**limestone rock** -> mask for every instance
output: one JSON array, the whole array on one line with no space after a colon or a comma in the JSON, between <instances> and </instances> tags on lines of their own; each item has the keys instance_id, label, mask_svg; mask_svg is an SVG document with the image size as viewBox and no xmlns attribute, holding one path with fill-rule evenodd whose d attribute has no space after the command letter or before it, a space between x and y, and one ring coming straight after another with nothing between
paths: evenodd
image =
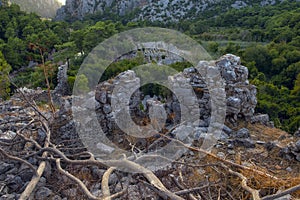
<instances>
[{"instance_id":1,"label":"limestone rock","mask_svg":"<svg viewBox=\"0 0 300 200\"><path fill-rule=\"evenodd\" d=\"M67 64L59 66L57 76L58 83L54 90L54 93L59 95L64 96L68 95L70 92L70 88L68 82L67 70L68 68Z\"/></svg>"},{"instance_id":2,"label":"limestone rock","mask_svg":"<svg viewBox=\"0 0 300 200\"><path fill-rule=\"evenodd\" d=\"M84 16L88 14L94 14L98 12L103 13L108 10L112 13L121 16L131 13L138 10L132 18L132 20L140 20L159 21L163 22L168 21L178 21L182 19L192 18L198 14L208 9L212 9L216 6L220 5L220 1L222 3L221 6L226 9L231 7L232 8L240 9L247 6L252 6L255 2L248 0L229 2L224 4L221 0L201 0L197 1L191 0L124 0L120 1L114 0L67 0L66 5L61 7L57 12L56 19L61 21L67 17L72 17L74 20L79 19L83 19ZM263 6L276 3L276 0L261 0L261 6Z\"/></svg>"},{"instance_id":3,"label":"limestone rock","mask_svg":"<svg viewBox=\"0 0 300 200\"><path fill-rule=\"evenodd\" d=\"M45 187L42 187L38 189L35 195L35 199L40 200L45 200L50 198L53 193L49 188Z\"/></svg>"},{"instance_id":4,"label":"limestone rock","mask_svg":"<svg viewBox=\"0 0 300 200\"><path fill-rule=\"evenodd\" d=\"M249 138L250 136L249 130L247 128L243 128L239 130L238 130L235 135L235 137L240 138Z\"/></svg>"}]
</instances>

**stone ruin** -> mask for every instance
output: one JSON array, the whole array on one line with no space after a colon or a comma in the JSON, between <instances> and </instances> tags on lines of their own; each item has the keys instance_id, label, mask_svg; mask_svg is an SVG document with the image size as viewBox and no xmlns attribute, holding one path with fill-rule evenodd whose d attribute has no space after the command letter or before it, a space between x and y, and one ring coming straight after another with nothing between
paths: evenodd
<instances>
[{"instance_id":1,"label":"stone ruin","mask_svg":"<svg viewBox=\"0 0 300 200\"><path fill-rule=\"evenodd\" d=\"M205 133L209 132L208 127L212 119L211 112L213 108L211 102L211 94L197 68L189 68L180 73L169 77L170 81L185 83L186 79L196 94L199 112L199 123L193 125L191 122L181 123L182 118L181 114L183 110L180 101L189 106L190 97L189 91L179 87L176 95L156 96L145 95L139 88L140 80L135 72L129 71L123 72L113 79L100 83L95 93L91 92L88 100L84 99L85 103L84 108L75 108L88 113L96 108L96 113L101 126L107 137L117 145L128 151L133 145L143 152L151 156L151 149L155 143L162 147L167 144L157 143L159 136L154 134L149 145L144 138L139 138L135 140L124 133L116 123L116 114L124 104L123 99L127 99L132 120L139 126L146 126L151 122L153 129L176 138L189 144L195 140L200 141ZM256 103L256 88L247 81L248 69L241 65L238 57L231 55L225 55L216 61L207 63L219 70L224 79L226 96L226 123L234 123L241 118L252 123L270 124L268 115L254 115L254 110ZM272 154L278 154L277 161L281 158L290 161L300 161L300 140L283 145L279 140L262 140L250 134L248 129L244 128L234 131L222 124L222 134L219 142L214 147L217 156L229 160L236 158L235 155L240 155L234 147L239 146L246 147L241 152L262 158L263 166L269 165ZM26 126L36 114L29 104L23 101L20 94L15 94L10 100L0 103L0 142L4 143L17 139L13 148L13 152L32 152L36 150L34 146L18 142L17 132ZM51 141L67 155L81 155L87 149L77 135L76 122L72 117L71 108L72 99L81 97L75 96L64 96L60 109L53 119L50 112L44 112L45 116L50 119ZM0 185L3 190L0 191L0 199L18 199L21 192L34 175L29 168L20 163L9 163L4 160L0 160ZM80 193L77 187L61 191L61 185L57 184L66 180L61 174L57 175L54 165L48 164L33 195L35 199L61 199L65 197L77 198ZM130 183L128 195L137 194L135 198L128 197L128 199L151 199L146 197L141 197L138 182L126 176L122 177L123 182L118 183L118 175L110 176L111 188ZM31 136L40 144L44 143L47 135L43 127L38 123L32 123L26 133ZM47 94L42 90L32 90L25 88L19 89L28 97L36 100L47 99ZM96 167L80 166L80 172L89 172L100 181L106 170ZM161 175L165 172L156 169L171 169L158 160L157 166L152 167L154 161L150 162L151 166L147 163L143 165L157 173L162 180L168 177ZM184 162L191 163L195 160L200 160L199 155L195 157L192 151L180 151L176 156L189 155L183 157ZM87 116L83 125L93 141L97 137L91 123L91 117ZM97 147L108 154L112 154L116 148L98 142ZM143 164L148 160L141 160L140 152L134 149L137 157L134 161L139 164ZM31 156L28 160L34 167L39 165L39 159ZM101 186L96 182L89 189L100 193ZM187 111L192 115L198 116L192 111L197 109L193 101ZM297 172L298 168L292 165L284 169L288 172ZM253 166L246 158L242 165ZM198 171L210 176L210 171L205 172L201 167ZM195 133L192 138L185 135L190 132ZM267 151L261 153L262 144ZM112 103L117 95L119 101ZM170 174L174 176L178 175L177 171ZM157 118L156 123L150 121ZM299 130L295 136L299 136ZM251 154L256 151L259 154ZM127 157L130 161L133 157ZM169 155L165 157L172 159ZM156 197L154 193L149 194ZM150 150L146 149L147 144ZM126 127L126 123L121 126Z\"/></svg>"},{"instance_id":2,"label":"stone ruin","mask_svg":"<svg viewBox=\"0 0 300 200\"><path fill-rule=\"evenodd\" d=\"M54 94L56 95L65 96L70 94L70 88L68 82L67 69L68 71L68 65L67 63L58 67L57 79L58 83L54 90Z\"/></svg>"},{"instance_id":3,"label":"stone ruin","mask_svg":"<svg viewBox=\"0 0 300 200\"><path fill-rule=\"evenodd\" d=\"M176 129L181 131L192 128L194 132L194 138L190 139L197 139L207 132L211 121L212 106L210 93L206 81L196 67L191 67L186 69L182 72L170 77L169 81L173 81L173 85L179 82L184 83L189 83L197 98L193 99L190 91L182 86L178 89L175 89L176 95L172 94L168 96L163 97L159 95L150 96L139 90L140 80L134 71L127 71L120 74L113 79L100 83L97 87L95 95L96 102L96 112L102 129L108 138L119 145L123 145L127 146L133 141L123 131L126 124L122 126L121 131L116 115L120 114L122 107L126 106L126 102L129 103L130 116L124 114L124 119L131 117L135 124L127 124L127 127L132 126L135 131L139 125L147 127L151 120L152 127L154 122L152 114L155 109L160 113L155 118L160 118L155 129L162 134L171 131L176 135ZM226 111L226 121L232 124L236 123L238 119L244 119L248 121L255 121L260 120L254 114L257 102L256 95L256 87L248 82L248 69L244 66L242 66L240 58L232 54L228 54L215 61L204 64L210 65L212 69L217 69L221 75L225 83L226 101L227 108ZM183 125L179 124L182 119L182 112L186 112L191 116L199 116L197 124L192 124L192 119ZM222 130L222 137L226 137L234 131L222 124L217 124ZM134 141L141 144L135 144L141 148L146 144L146 139L138 139ZM118 106L112 107L112 103L116 97L121 101L113 103Z\"/></svg>"}]
</instances>

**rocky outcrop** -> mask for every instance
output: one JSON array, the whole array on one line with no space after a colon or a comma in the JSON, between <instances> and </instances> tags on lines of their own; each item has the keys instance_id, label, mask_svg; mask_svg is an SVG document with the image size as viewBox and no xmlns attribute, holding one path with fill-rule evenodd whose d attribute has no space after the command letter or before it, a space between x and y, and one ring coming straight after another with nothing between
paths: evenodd
<instances>
[{"instance_id":1,"label":"rocky outcrop","mask_svg":"<svg viewBox=\"0 0 300 200\"><path fill-rule=\"evenodd\" d=\"M216 5L220 6L225 10L230 7L238 9L248 6L253 6L255 3L261 6L270 5L280 2L273 0L263 0L254 2L249 0L239 1L205 0L201 0L197 1L193 0L125 0L121 1L111 0L67 0L66 5L57 11L56 20L62 20L66 18L66 17L74 19L82 19L85 15L89 14L93 14L99 12L109 11L115 14L122 16L128 13L134 12L135 16L134 15L133 20L137 20L139 19L143 20L158 21L177 21L181 19L193 18L199 13L209 9L213 10Z\"/></svg>"},{"instance_id":2,"label":"rocky outcrop","mask_svg":"<svg viewBox=\"0 0 300 200\"><path fill-rule=\"evenodd\" d=\"M58 83L54 90L54 93L55 95L66 96L70 94L70 88L68 82L68 77L67 75L68 65L66 64L58 67L57 80Z\"/></svg>"},{"instance_id":3,"label":"rocky outcrop","mask_svg":"<svg viewBox=\"0 0 300 200\"><path fill-rule=\"evenodd\" d=\"M21 0L10 0L11 3L17 4L20 6L21 10L28 12L33 12L38 14L42 17L49 18L54 18L56 14L56 12L61 6L61 4L56 0L25 0L27 1Z\"/></svg>"}]
</instances>

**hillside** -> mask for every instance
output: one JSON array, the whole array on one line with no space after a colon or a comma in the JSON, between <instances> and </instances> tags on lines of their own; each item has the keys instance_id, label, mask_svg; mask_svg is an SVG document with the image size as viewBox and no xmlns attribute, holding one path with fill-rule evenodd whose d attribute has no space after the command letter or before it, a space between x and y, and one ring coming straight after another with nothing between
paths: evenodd
<instances>
[{"instance_id":1,"label":"hillside","mask_svg":"<svg viewBox=\"0 0 300 200\"><path fill-rule=\"evenodd\" d=\"M47 18L54 18L56 14L56 12L61 6L61 5L58 1L54 0L25 0L27 1L21 0L10 0L11 3L14 3L19 5L23 11L36 13L42 17Z\"/></svg>"},{"instance_id":2,"label":"hillside","mask_svg":"<svg viewBox=\"0 0 300 200\"><path fill-rule=\"evenodd\" d=\"M0 192L0 200L28 199L45 200L91 199L112 200L186 200L295 200L300 199L300 1L290 0L251 1L177 0L67 0L67 4L58 11L58 20L46 20L35 13L28 13L21 10L19 5L4 3L8 0L0 0ZM37 1L27 1L41 6Z\"/></svg>"},{"instance_id":3,"label":"hillside","mask_svg":"<svg viewBox=\"0 0 300 200\"><path fill-rule=\"evenodd\" d=\"M1 187L0 194L1 199L103 199L109 198L118 200L161 199L173 199L177 200L192 199L249 199L262 200L282 197L287 200L300 199L300 171L300 133L294 136L273 127L267 116L253 113L253 109L256 105L255 86L248 83L247 77L248 69L240 64L240 58L228 53L210 64L215 66L225 80L226 85L225 89L227 101L226 123L221 125L209 119L210 104L208 99L212 99L204 84L198 84L203 80L198 70L202 67L189 68L173 76L171 80L189 80L202 105L200 112L205 116L198 125L191 121L183 122L178 119L177 99L184 99L179 105L186 105L192 97L188 95L184 85L179 85L178 98L172 95L164 97L144 95L134 89L140 80L132 69L121 73L114 78L99 83L95 91L89 92L88 96L62 96L57 89L51 92L57 110L52 110L47 103L49 97L46 91L22 88L9 100L0 102L0 183ZM122 129L118 121L112 114L118 116L123 110L111 110L112 99L119 97L121 105L130 97L131 118L144 133L154 124L151 117L151 109L165 108L168 113L166 123L161 131L148 137L136 137ZM214 126L220 128L221 134L211 137L210 128ZM192 114L196 107L190 107L188 112ZM111 96L112 91L117 88L116 96ZM58 74L60 81L66 78ZM235 74L236 79L227 74ZM97 129L95 123L104 131ZM242 117L247 114L248 120ZM232 103L239 100L240 104ZM63 64L60 69L67 67ZM224 71L225 67L231 71ZM77 102L83 100L83 104Z\"/></svg>"},{"instance_id":4,"label":"hillside","mask_svg":"<svg viewBox=\"0 0 300 200\"><path fill-rule=\"evenodd\" d=\"M285 1L279 4L262 6L245 7L240 9L232 8L225 12L220 12L221 7L216 7L212 10L207 10L193 20L188 19L177 22L169 22L165 23L146 21L132 21L129 15L118 17L114 15L104 14L87 15L84 20L72 22L60 21L49 21L41 20L36 14L25 14L16 6L1 8L0 43L0 49L9 67L0 70L8 71L16 84L20 86L26 86L31 88L46 87L41 68L37 67L42 63L40 54L37 50L38 46L42 49L43 57L51 69L49 73L50 84L52 89L56 86L57 63L69 60L70 68L68 72L68 80L72 86L78 70L86 55L99 43L117 33L139 27L152 26L168 28L178 30L190 36L203 45L213 58L217 58L224 54L231 53L240 56L244 65L248 67L250 74L250 82L258 87L258 105L255 112L268 113L275 126L293 134L300 127L300 107L299 103L300 87L300 63L299 16L300 2L290 1ZM129 69L138 62L130 60L116 65L116 70L111 70L110 77L118 72ZM3 84L4 88L0 95L5 99L10 95L8 91L13 91L13 87L8 87L12 84ZM191 64L184 62L173 64L175 68L181 70ZM39 46L32 45L37 43Z\"/></svg>"},{"instance_id":5,"label":"hillside","mask_svg":"<svg viewBox=\"0 0 300 200\"><path fill-rule=\"evenodd\" d=\"M184 19L192 19L201 13L206 10L220 10L225 11L230 8L240 9L241 8L257 5L261 6L274 5L283 1L279 0L257 0L253 1L247 0L241 1L229 0L231 1L213 0L202 0L198 1L192 0L144 0L126 0L122 1L112 0L67 0L66 5L59 9L57 13L56 19L60 20L67 19L82 19L89 14L103 13L108 14L108 13L120 16L128 15L131 16L132 20L144 20L165 22L178 21Z\"/></svg>"}]
</instances>

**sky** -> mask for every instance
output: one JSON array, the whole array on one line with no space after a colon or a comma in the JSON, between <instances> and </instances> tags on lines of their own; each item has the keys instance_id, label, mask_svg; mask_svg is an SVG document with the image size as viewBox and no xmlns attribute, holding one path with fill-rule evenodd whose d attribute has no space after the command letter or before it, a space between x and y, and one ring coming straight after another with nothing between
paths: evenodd
<instances>
[{"instance_id":1,"label":"sky","mask_svg":"<svg viewBox=\"0 0 300 200\"><path fill-rule=\"evenodd\" d=\"M64 5L65 4L65 0L57 0Z\"/></svg>"}]
</instances>

